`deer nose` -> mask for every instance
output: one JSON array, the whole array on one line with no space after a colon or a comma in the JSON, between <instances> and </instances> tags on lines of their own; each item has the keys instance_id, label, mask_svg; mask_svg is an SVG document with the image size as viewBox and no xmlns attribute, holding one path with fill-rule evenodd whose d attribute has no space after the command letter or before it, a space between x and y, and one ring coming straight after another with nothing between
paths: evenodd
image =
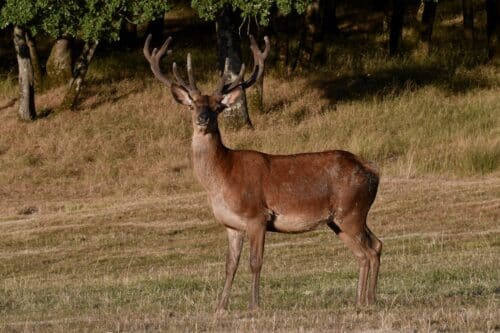
<instances>
[{"instance_id":1,"label":"deer nose","mask_svg":"<svg viewBox=\"0 0 500 333\"><path fill-rule=\"evenodd\" d=\"M207 113L205 112L198 115L197 120L198 125L204 125L208 124L208 123L210 119L210 115Z\"/></svg>"}]
</instances>

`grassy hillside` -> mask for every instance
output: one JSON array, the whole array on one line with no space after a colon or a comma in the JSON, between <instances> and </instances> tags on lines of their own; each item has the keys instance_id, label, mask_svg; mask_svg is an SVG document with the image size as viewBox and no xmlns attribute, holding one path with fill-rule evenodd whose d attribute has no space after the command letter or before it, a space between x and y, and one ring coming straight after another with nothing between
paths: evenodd
<instances>
[{"instance_id":1,"label":"grassy hillside","mask_svg":"<svg viewBox=\"0 0 500 333\"><path fill-rule=\"evenodd\" d=\"M336 72L323 72L299 76L284 80L272 71L266 81L265 114L250 113L257 129L237 131L223 130L223 137L228 147L260 150L271 153L287 153L333 149L346 149L372 160L381 166L384 176L415 177L425 175L441 175L452 177L493 174L497 172L500 160L499 109L500 102L499 77L494 68L479 66L469 70L460 67L450 80L464 80L468 85L467 89L456 91L437 82L420 84L411 78L400 79L398 75L406 75L404 61L393 60L393 66L401 66L398 74L391 74L383 84L372 79L372 70L360 78L346 79ZM7 198L17 200L29 194L32 198L99 196L118 194L164 194L196 188L190 169L190 145L191 125L188 111L175 104L168 91L144 73L148 78L127 78L103 83L97 75L87 88L80 112L69 112L41 119L32 124L21 123L16 119L15 106L4 109L0 114L2 133L0 140L1 165L0 182ZM39 110L54 108L63 91L55 89L38 96ZM213 89L215 81L202 85L207 90ZM374 90L365 96L349 96L349 94L365 94L368 89ZM433 76L432 70L425 69L423 74ZM380 85L380 90L369 88L371 84ZM97 66L108 66L104 58ZM483 83L468 82L480 77ZM332 98L330 90L340 95Z\"/></svg>"},{"instance_id":2,"label":"grassy hillside","mask_svg":"<svg viewBox=\"0 0 500 333\"><path fill-rule=\"evenodd\" d=\"M380 191L368 220L371 228L384 242L377 305L363 309L353 306L358 269L352 255L327 228L300 235L268 235L262 277L262 311L251 315L246 310L249 297L248 251L244 253L227 316L215 317L213 311L222 285L226 244L224 229L214 221L204 195L192 174L190 148L191 124L188 111L174 103L167 89L153 79L140 51L101 50L92 64L79 111L50 114L62 97L63 88L54 88L37 95L37 111L49 115L29 124L16 120L16 85L12 72L0 73L0 305L0 331L257 331L500 331L499 291L500 205L500 70L485 63L484 47L466 51L460 43L460 17L441 14L433 39L438 47L427 56L412 51L387 60L383 35L359 32L346 24L342 28L350 34L327 44L328 66L306 69L286 78L270 58L265 84L265 114L250 111L255 130L221 129L227 146L282 154L344 148L376 162L382 171ZM173 59L182 65L187 51L191 51L201 89L211 91L216 84L215 53L210 45L178 32ZM415 31L407 30L404 37L409 49L415 47ZM478 45L485 44L479 34Z\"/></svg>"}]
</instances>

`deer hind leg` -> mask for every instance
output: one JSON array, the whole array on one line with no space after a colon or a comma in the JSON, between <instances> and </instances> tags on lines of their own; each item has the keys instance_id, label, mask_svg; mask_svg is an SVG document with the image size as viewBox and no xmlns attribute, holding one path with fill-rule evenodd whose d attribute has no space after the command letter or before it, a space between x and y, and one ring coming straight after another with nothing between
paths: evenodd
<instances>
[{"instance_id":1,"label":"deer hind leg","mask_svg":"<svg viewBox=\"0 0 500 333\"><path fill-rule=\"evenodd\" d=\"M370 247L370 240L367 233L364 229L365 218L364 216L362 222L359 215L351 215L342 219L342 228L337 225L333 221L328 223L329 227L333 230L342 241L352 252L358 260L359 270L359 276L356 294L356 304L361 305L366 304L368 300L368 295L371 294L371 290L366 291L372 284L368 285L368 280L372 263L376 258L376 251ZM357 226L364 226L361 229Z\"/></svg>"},{"instance_id":2,"label":"deer hind leg","mask_svg":"<svg viewBox=\"0 0 500 333\"><path fill-rule=\"evenodd\" d=\"M227 306L231 288L238 265L243 244L243 232L229 228L227 228L228 244L228 249L226 259L226 278L224 287L222 292L220 298L217 308L217 312L222 312Z\"/></svg>"},{"instance_id":3,"label":"deer hind leg","mask_svg":"<svg viewBox=\"0 0 500 333\"><path fill-rule=\"evenodd\" d=\"M370 274L368 283L367 296L366 302L369 304L373 304L375 301L375 292L378 278L378 274L380 265L380 258L382 250L382 243L373 233L368 227L365 227L366 233L369 239L369 243L371 250L375 251L375 255L370 255Z\"/></svg>"}]
</instances>

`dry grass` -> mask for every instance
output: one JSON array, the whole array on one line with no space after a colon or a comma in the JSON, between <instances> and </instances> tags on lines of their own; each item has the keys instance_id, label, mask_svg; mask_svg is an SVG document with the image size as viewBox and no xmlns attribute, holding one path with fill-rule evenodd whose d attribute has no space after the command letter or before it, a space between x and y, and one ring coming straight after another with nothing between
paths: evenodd
<instances>
[{"instance_id":1,"label":"dry grass","mask_svg":"<svg viewBox=\"0 0 500 333\"><path fill-rule=\"evenodd\" d=\"M263 310L255 314L245 311L249 293L249 273L246 248L236 280L229 314L218 318L212 313L223 281L225 242L225 231L212 219L203 192L160 196L48 201L35 206L39 211L31 215L2 214L0 218L1 248L0 330L13 331L160 331L362 331L492 331L500 329L498 295L498 268L500 193L500 179L491 177L449 181L437 179L413 180L391 178L383 180L380 193L370 217L370 226L385 242L377 305L369 308L357 308L353 305L357 270L354 258L329 229L323 229L300 235L268 234L262 283ZM23 206L19 204L12 208L20 210Z\"/></svg>"},{"instance_id":2,"label":"dry grass","mask_svg":"<svg viewBox=\"0 0 500 333\"><path fill-rule=\"evenodd\" d=\"M274 153L288 153L334 149L350 150L374 161L382 167L384 175L410 178L434 174L452 177L493 174L497 172L500 159L500 145L498 128L500 97L498 85L492 82L490 86L470 89L465 92L451 93L433 85L403 88L400 92L358 99L338 100L334 105L325 91L332 88L316 86L317 77L299 77L286 81L270 76L266 82L266 114L251 114L257 130L224 131L223 136L227 145L234 148L248 148ZM160 195L199 188L193 180L190 165L190 138L191 128L189 112L174 103L168 92L149 78L144 82L130 78L104 84L98 83L89 85L79 113L69 112L41 119L32 124L21 123L16 119L15 106L7 108L0 113L2 132L0 139L0 194L6 204L29 197L31 201L63 197L72 198L117 195ZM37 100L40 109L52 109L63 93L60 89L41 94ZM494 77L491 67L473 69L474 74ZM208 90L214 82L208 82L202 85Z\"/></svg>"}]
</instances>

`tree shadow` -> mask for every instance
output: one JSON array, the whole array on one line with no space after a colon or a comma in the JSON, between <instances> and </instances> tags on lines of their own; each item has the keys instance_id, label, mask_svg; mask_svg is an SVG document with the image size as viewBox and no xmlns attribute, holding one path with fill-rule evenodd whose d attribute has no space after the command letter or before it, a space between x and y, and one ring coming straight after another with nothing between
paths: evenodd
<instances>
[{"instance_id":1,"label":"tree shadow","mask_svg":"<svg viewBox=\"0 0 500 333\"><path fill-rule=\"evenodd\" d=\"M285 106L291 103L290 99L282 98L277 100L276 100L267 104L265 109L264 112L264 113L269 114L277 112L279 112L284 109Z\"/></svg>"},{"instance_id":2,"label":"tree shadow","mask_svg":"<svg viewBox=\"0 0 500 333\"><path fill-rule=\"evenodd\" d=\"M37 119L43 119L48 117L54 114L54 108L43 108L37 112L36 120Z\"/></svg>"},{"instance_id":3,"label":"tree shadow","mask_svg":"<svg viewBox=\"0 0 500 333\"><path fill-rule=\"evenodd\" d=\"M144 84L134 86L123 91L123 87L119 88L115 85L109 85L106 79L101 80L94 80L85 87L80 96L77 110L89 110L97 108L108 103L113 104L131 95L144 90Z\"/></svg>"},{"instance_id":4,"label":"tree shadow","mask_svg":"<svg viewBox=\"0 0 500 333\"><path fill-rule=\"evenodd\" d=\"M360 100L372 97L394 96L408 90L428 86L433 86L451 94L460 94L472 89L485 89L498 87L498 80L481 74L482 70L477 68L487 63L486 33L482 24L478 24L474 47L467 47L464 43L461 23L455 23L456 17L460 17L461 12L445 7L440 7L441 17L436 23L429 54L425 55L418 43L418 32L411 31L418 28L418 24L409 19L405 26L407 31L402 42L401 52L398 57L392 58L387 55L388 37L382 28L383 12L369 14L362 23L359 19L359 12L345 14L338 19L342 34L330 43L328 69L322 71L321 76L315 75L310 78L311 85L323 91L325 97L332 102ZM451 21L444 24L440 23L446 16ZM381 64L380 68L373 68L372 62ZM419 1L415 1L413 12L418 8ZM346 71L350 74L338 74ZM382 57L386 58L382 65Z\"/></svg>"},{"instance_id":5,"label":"tree shadow","mask_svg":"<svg viewBox=\"0 0 500 333\"><path fill-rule=\"evenodd\" d=\"M324 96L334 103L341 101L346 101L361 100L377 96L381 97L398 95L407 90L432 85L453 94L463 93L471 89L478 88L491 88L496 85L487 78L464 73L456 74L454 70L443 68L436 64L427 64L425 65L415 64L400 68L386 69L375 72L344 76L332 79L312 79L312 85L317 88L323 90Z\"/></svg>"},{"instance_id":6,"label":"tree shadow","mask_svg":"<svg viewBox=\"0 0 500 333\"><path fill-rule=\"evenodd\" d=\"M382 30L383 26L384 13L381 11L365 11L362 16L357 12L351 13L347 13L342 16L338 17L338 25L343 35L347 36L358 33L371 33Z\"/></svg>"},{"instance_id":7,"label":"tree shadow","mask_svg":"<svg viewBox=\"0 0 500 333\"><path fill-rule=\"evenodd\" d=\"M14 98L12 99L6 103L1 105L0 106L0 111L11 107L14 106L18 99L19 98Z\"/></svg>"},{"instance_id":8,"label":"tree shadow","mask_svg":"<svg viewBox=\"0 0 500 333\"><path fill-rule=\"evenodd\" d=\"M37 114L36 115L35 120L46 118L53 113L54 109L52 108L42 108L41 110L37 110ZM14 98L6 104L1 106L0 107L0 111L4 109L7 109L14 106L16 103L18 99L16 98Z\"/></svg>"}]
</instances>

